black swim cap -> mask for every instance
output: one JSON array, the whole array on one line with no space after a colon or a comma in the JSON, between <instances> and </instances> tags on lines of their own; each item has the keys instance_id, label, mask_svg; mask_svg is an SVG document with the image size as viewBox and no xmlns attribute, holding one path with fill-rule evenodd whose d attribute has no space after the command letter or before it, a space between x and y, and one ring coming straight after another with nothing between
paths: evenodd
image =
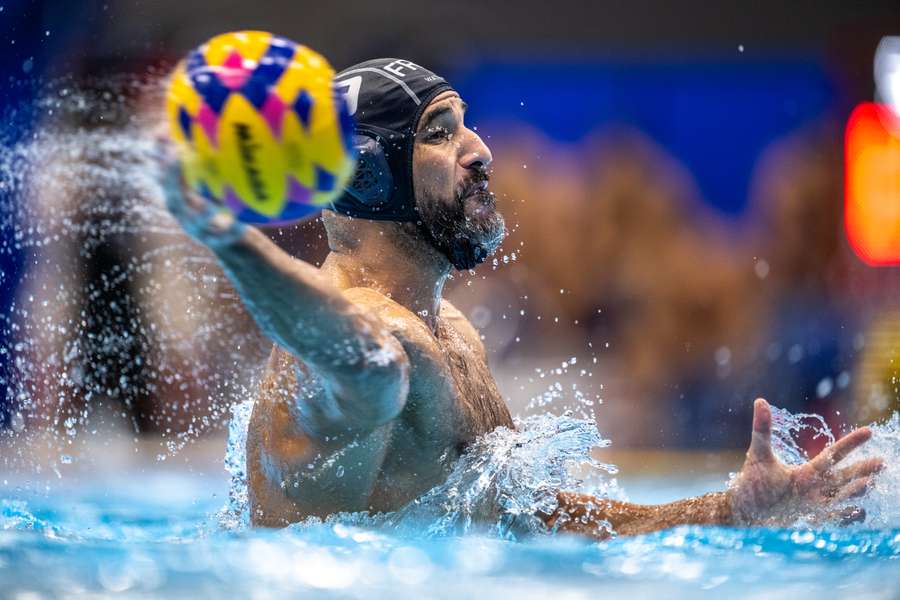
<instances>
[{"instance_id":1,"label":"black swim cap","mask_svg":"<svg viewBox=\"0 0 900 600\"><path fill-rule=\"evenodd\" d=\"M443 78L425 68L404 59L384 58L366 61L348 68L335 75L335 90L345 96L350 114L354 118L357 135L354 139L360 155L357 173L349 189L332 206L338 212L365 219L411 222L419 220L415 205L412 177L413 148L416 129L421 116L428 104L439 94L452 88ZM389 173L378 166L385 165Z\"/></svg>"}]
</instances>

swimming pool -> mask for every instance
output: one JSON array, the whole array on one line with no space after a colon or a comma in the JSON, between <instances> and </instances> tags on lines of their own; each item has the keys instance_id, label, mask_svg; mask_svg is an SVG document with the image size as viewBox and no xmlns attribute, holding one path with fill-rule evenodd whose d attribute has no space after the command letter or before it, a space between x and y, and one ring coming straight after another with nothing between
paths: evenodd
<instances>
[{"instance_id":1,"label":"swimming pool","mask_svg":"<svg viewBox=\"0 0 900 600\"><path fill-rule=\"evenodd\" d=\"M259 530L232 532L219 529L213 516L222 503L224 480L211 485L201 477L158 474L141 481L95 481L49 496L29 495L3 502L0 538L0 573L5 597L34 598L118 593L130 597L179 597L218 596L264 598L301 594L305 597L411 597L456 598L502 594L524 598L581 598L623 595L681 597L737 595L773 598L820 593L829 597L897 598L900 582L900 530L745 530L687 526L651 535L594 544L573 538L551 537L515 542L484 534L416 539L387 531L342 524L313 524L281 531Z\"/></svg>"},{"instance_id":2,"label":"swimming pool","mask_svg":"<svg viewBox=\"0 0 900 600\"><path fill-rule=\"evenodd\" d=\"M649 597L677 598L722 597L796 598L799 594L829 597L896 598L900 589L900 535L895 508L885 506L865 525L846 528L740 529L709 527L682 527L654 534L595 543L573 537L517 534L515 527L480 526L433 513L437 505L458 515L461 505L448 497L465 497L484 482L451 476L449 486L439 490L442 501L429 507L428 494L401 518L376 520L362 515L342 515L332 521L302 523L283 530L246 529L223 507L230 492L226 474L172 468L169 463L158 463L153 469L74 479L5 481L0 519L0 579L5 597L23 598L121 595L125 597L243 597L454 598L504 596L523 598ZM491 457L482 456L478 473L492 479L490 486L512 490L502 479L540 456L549 471L538 465L533 472L541 478L553 477L552 466L564 464L575 449L594 442L584 422L546 416L526 424L517 435L494 438ZM712 473L699 480L682 476L621 476L614 490L608 471L602 484L613 494L628 492L633 501L658 502L723 486L728 473ZM896 448L895 424L875 432L879 448ZM890 493L897 466L888 466L883 493ZM868 498L870 505L894 497Z\"/></svg>"}]
</instances>

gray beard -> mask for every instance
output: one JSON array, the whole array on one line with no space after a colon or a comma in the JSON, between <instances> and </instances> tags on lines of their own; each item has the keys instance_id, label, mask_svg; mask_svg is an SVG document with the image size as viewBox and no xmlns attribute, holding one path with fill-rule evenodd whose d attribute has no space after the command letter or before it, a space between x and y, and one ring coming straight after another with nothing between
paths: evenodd
<instances>
[{"instance_id":1,"label":"gray beard","mask_svg":"<svg viewBox=\"0 0 900 600\"><path fill-rule=\"evenodd\" d=\"M456 270L470 270L483 262L496 251L505 236L505 220L495 209L487 219L480 215L470 218L466 216L466 202L472 199L458 199L452 207L433 210L420 208L421 223L420 228L434 247L446 257ZM438 203L426 203L426 206L434 206Z\"/></svg>"}]
</instances>

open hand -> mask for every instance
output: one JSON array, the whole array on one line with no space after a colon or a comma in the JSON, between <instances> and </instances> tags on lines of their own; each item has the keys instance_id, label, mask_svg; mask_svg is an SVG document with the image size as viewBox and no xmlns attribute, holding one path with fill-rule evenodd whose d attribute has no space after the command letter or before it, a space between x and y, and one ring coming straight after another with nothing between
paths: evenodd
<instances>
[{"instance_id":1,"label":"open hand","mask_svg":"<svg viewBox=\"0 0 900 600\"><path fill-rule=\"evenodd\" d=\"M883 467L882 459L872 458L841 467L837 466L849 453L871 438L871 430L865 427L852 431L805 464L788 467L777 460L771 447L771 408L765 400L757 398L754 407L752 440L743 467L732 483L729 491L735 523L741 525L787 526L802 517L811 517L815 520L837 519L844 524L865 519L865 513L862 509L850 506L836 512L834 506L864 494L871 485L874 477Z\"/></svg>"}]
</instances>

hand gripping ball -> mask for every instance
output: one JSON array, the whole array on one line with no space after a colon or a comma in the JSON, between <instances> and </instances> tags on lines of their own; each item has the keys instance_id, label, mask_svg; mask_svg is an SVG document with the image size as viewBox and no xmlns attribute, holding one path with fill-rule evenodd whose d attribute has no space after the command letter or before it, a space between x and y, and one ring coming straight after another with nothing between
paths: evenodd
<instances>
[{"instance_id":1,"label":"hand gripping ball","mask_svg":"<svg viewBox=\"0 0 900 600\"><path fill-rule=\"evenodd\" d=\"M310 49L273 34L257 31L243 31L218 35L189 54L174 70L168 87L167 116L171 135L179 151L186 183L198 193L228 208L241 222L259 224L281 224L300 219L330 204L342 191L354 169L355 159L352 143L353 123L342 95L335 92L332 83L334 71L324 58Z\"/></svg>"}]
</instances>

